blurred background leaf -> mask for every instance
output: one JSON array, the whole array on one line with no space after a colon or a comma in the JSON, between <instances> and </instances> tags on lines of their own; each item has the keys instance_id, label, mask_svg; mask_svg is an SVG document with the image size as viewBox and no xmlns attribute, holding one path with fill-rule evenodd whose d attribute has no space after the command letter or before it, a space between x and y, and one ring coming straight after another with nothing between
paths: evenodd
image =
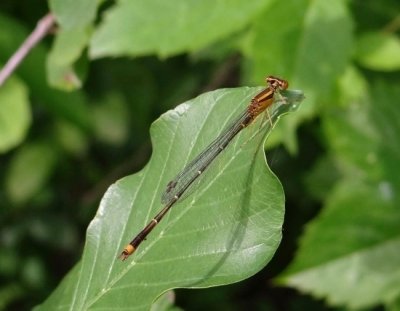
<instances>
[{"instance_id":1,"label":"blurred background leaf","mask_svg":"<svg viewBox=\"0 0 400 311\"><path fill-rule=\"evenodd\" d=\"M49 54L47 60L47 72L49 84L60 89L68 91L81 87L83 77L79 77L73 68L73 64L78 61L89 37L89 31L86 29L74 29L65 31L61 30L57 36L54 43L53 48Z\"/></svg>"},{"instance_id":2,"label":"blurred background leaf","mask_svg":"<svg viewBox=\"0 0 400 311\"><path fill-rule=\"evenodd\" d=\"M102 0L87 0L83 2L78 2L71 0L49 0L49 6L51 10L56 16L56 18L61 27L68 30L85 27L91 24L95 20L98 7Z\"/></svg>"},{"instance_id":3,"label":"blurred background leaf","mask_svg":"<svg viewBox=\"0 0 400 311\"><path fill-rule=\"evenodd\" d=\"M41 99L36 102L58 118L63 118L87 130L91 128L90 119L90 114L85 102L84 96L82 92L66 93L57 91L49 87L46 81L45 68L44 66L46 54L48 50L43 44L36 48L26 57L16 73L25 83L29 88L30 95L35 98ZM11 17L0 13L1 34L0 37L0 61L4 64L12 54L26 37L29 33L27 28Z\"/></svg>"},{"instance_id":4,"label":"blurred background leaf","mask_svg":"<svg viewBox=\"0 0 400 311\"><path fill-rule=\"evenodd\" d=\"M357 43L356 57L361 64L367 68L374 70L391 71L395 71L400 69L400 39L395 35L390 33L377 32L373 33L367 33L360 37Z\"/></svg>"},{"instance_id":5,"label":"blurred background leaf","mask_svg":"<svg viewBox=\"0 0 400 311\"><path fill-rule=\"evenodd\" d=\"M345 109L333 109L325 120L326 136L337 161L337 165L342 177L326 198L326 206L317 218L306 227L306 231L302 238L296 258L286 271L281 282L298 288L303 291L312 293L318 297L326 298L332 304L345 304L352 308L364 308L392 302L400 293L400 254L398 250L400 246L400 232L398 224L400 223L400 179L397 168L400 157L400 147L398 143L400 110L398 104L393 102L393 98L400 98L400 88L377 83L368 95L366 94L361 102L356 101ZM316 186L320 185L320 178L313 178ZM313 256L308 255L313 251Z\"/></svg>"},{"instance_id":6,"label":"blurred background leaf","mask_svg":"<svg viewBox=\"0 0 400 311\"><path fill-rule=\"evenodd\" d=\"M204 173L202 181L192 194L178 203L155 229L137 253L123 263L115 259L132 235L132 228L143 228L149 220L149 215L157 213L161 206L160 195L168 181L180 168L180 164L187 162L200 151L238 115L246 108L249 101L257 89L251 88L239 88L234 90L222 90L206 93L175 108L158 119L151 128L154 153L148 165L140 172L122 179L109 188L100 205L100 209L88 228L87 238L82 259L77 268L72 271L49 298L36 310L51 310L62 304L76 310L86 310L92 308L123 308L127 305L135 305L138 310L148 310L154 300L167 290L178 287L198 288L232 283L252 275L261 269L272 257L280 241L283 216L283 195L281 186L275 176L266 168L263 143L266 134L271 128L268 121L260 131L261 118L235 140ZM292 103L279 104L271 110L271 117L274 121L283 113L290 110ZM240 104L232 112L231 103L234 99ZM215 122L222 117L227 119L222 123ZM187 139L194 143L187 144Z\"/></svg>"},{"instance_id":7,"label":"blurred background leaf","mask_svg":"<svg viewBox=\"0 0 400 311\"><path fill-rule=\"evenodd\" d=\"M46 299L81 257L88 225L95 216L100 201L109 186L121 178L141 170L148 161L152 150L149 132L150 124L167 110L208 90L245 85L263 85L265 76L271 74L288 79L292 88L305 90L306 100L299 111L282 120L268 139L267 161L284 186L286 209L282 242L269 265L251 278L235 284L201 290L175 289L175 300L166 307L195 310L346 310L350 308L368 310L398 310L400 298L398 244L400 228L398 214L399 160L399 64L400 4L398 0L310 1L299 0L215 1L69 1L51 0L47 2L2 0L0 4L0 63L4 64L45 14L51 9L58 23L48 36L32 51L7 83L0 88L0 183L0 308L4 310L29 310ZM232 111L238 104L232 99Z\"/></svg>"},{"instance_id":8,"label":"blurred background leaf","mask_svg":"<svg viewBox=\"0 0 400 311\"><path fill-rule=\"evenodd\" d=\"M210 0L198 1L192 0L188 1L178 0L165 1L151 0L144 2L136 0L131 1L121 1L107 12L103 22L94 34L90 46L90 53L93 58L109 56L134 56L154 54L165 57L180 53L197 50L235 32L246 26L259 11L270 1L266 0L255 0L250 2L243 0L224 0L216 1Z\"/></svg>"},{"instance_id":9,"label":"blurred background leaf","mask_svg":"<svg viewBox=\"0 0 400 311\"><path fill-rule=\"evenodd\" d=\"M11 78L0 90L0 102L2 103L0 107L0 152L3 153L11 149L21 143L24 139L31 123L31 116L30 105L26 86L21 81L16 78Z\"/></svg>"},{"instance_id":10,"label":"blurred background leaf","mask_svg":"<svg viewBox=\"0 0 400 311\"><path fill-rule=\"evenodd\" d=\"M32 143L23 147L16 153L11 162L5 180L7 193L11 202L15 204L20 204L26 202L42 188L44 187L50 176L54 168L57 157L56 152L51 145L44 142Z\"/></svg>"}]
</instances>

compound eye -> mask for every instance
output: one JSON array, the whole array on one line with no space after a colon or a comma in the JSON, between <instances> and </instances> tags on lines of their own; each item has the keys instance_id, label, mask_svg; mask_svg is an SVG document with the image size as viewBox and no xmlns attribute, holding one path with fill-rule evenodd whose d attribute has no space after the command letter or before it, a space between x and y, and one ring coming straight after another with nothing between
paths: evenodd
<instances>
[{"instance_id":1,"label":"compound eye","mask_svg":"<svg viewBox=\"0 0 400 311\"><path fill-rule=\"evenodd\" d=\"M281 80L280 87L281 89L286 90L288 88L289 84L286 80Z\"/></svg>"},{"instance_id":2,"label":"compound eye","mask_svg":"<svg viewBox=\"0 0 400 311\"><path fill-rule=\"evenodd\" d=\"M276 89L280 88L278 89L284 90L288 88L288 82L285 80L272 76L268 76L266 79L266 81L270 86L271 87L276 90Z\"/></svg>"}]
</instances>

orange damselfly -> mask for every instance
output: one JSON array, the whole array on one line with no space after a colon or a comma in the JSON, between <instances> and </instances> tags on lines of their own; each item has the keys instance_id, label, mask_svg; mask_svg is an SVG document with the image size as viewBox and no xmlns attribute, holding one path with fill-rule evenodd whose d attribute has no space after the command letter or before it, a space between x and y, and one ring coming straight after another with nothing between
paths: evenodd
<instances>
[{"instance_id":1,"label":"orange damselfly","mask_svg":"<svg viewBox=\"0 0 400 311\"><path fill-rule=\"evenodd\" d=\"M194 182L209 166L228 145L239 132L251 124L262 112L266 111L269 118L268 108L274 103L275 94L281 96L279 92L288 89L288 81L272 76L266 77L267 87L253 97L250 103L242 113L222 131L222 133L195 158L178 173L176 177L169 182L162 196L161 202L165 205L160 212L148 223L146 227L139 232L123 250L119 256L120 259L124 260L134 252L171 208L183 195L191 186Z\"/></svg>"}]
</instances>

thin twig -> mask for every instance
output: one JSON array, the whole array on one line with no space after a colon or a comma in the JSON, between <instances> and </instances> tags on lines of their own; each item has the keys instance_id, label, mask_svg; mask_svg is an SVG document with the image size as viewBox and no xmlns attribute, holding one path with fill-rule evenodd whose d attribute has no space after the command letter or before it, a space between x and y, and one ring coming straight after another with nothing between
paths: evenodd
<instances>
[{"instance_id":1,"label":"thin twig","mask_svg":"<svg viewBox=\"0 0 400 311\"><path fill-rule=\"evenodd\" d=\"M29 52L42 38L48 34L55 24L55 16L51 13L49 13L39 20L36 27L33 31L22 44L16 52L12 56L8 61L0 72L0 86L2 86L8 77L14 72L17 67L26 56Z\"/></svg>"}]
</instances>

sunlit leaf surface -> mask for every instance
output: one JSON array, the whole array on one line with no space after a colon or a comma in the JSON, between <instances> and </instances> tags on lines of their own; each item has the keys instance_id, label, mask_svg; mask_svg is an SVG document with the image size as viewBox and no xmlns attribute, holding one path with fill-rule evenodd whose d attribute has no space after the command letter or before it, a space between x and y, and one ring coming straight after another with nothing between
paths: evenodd
<instances>
[{"instance_id":1,"label":"sunlit leaf surface","mask_svg":"<svg viewBox=\"0 0 400 311\"><path fill-rule=\"evenodd\" d=\"M182 166L195 156L235 117L248 105L250 98L260 90L252 87L210 92L181 105L164 115L154 123L151 132L154 150L152 158L146 167L139 173L122 179L110 187L102 199L98 212L88 228L86 244L81 262L70 272L53 294L38 310L66 309L77 310L115 309L148 310L155 299L169 289L179 287L206 287L236 282L254 274L268 263L280 242L283 217L284 197L280 183L266 166L263 143L270 124L266 117L260 117L237 137L202 176L198 185L183 201L176 205L143 243L136 253L124 262L117 260L117 256L129 241L153 216L161 208L160 197L168 181L175 176ZM295 106L276 103L270 115L273 120Z\"/></svg>"},{"instance_id":2,"label":"sunlit leaf surface","mask_svg":"<svg viewBox=\"0 0 400 311\"><path fill-rule=\"evenodd\" d=\"M133 56L149 54L155 54L163 56L167 56L201 48L244 27L270 1L260 0L247 1L241 0L224 0L220 1L208 0L200 1L174 0L168 1L152 0L144 1L131 0L127 1L119 1L114 8L105 14L103 22L95 33L91 44L90 53L94 58L109 56L128 55Z\"/></svg>"}]
</instances>

